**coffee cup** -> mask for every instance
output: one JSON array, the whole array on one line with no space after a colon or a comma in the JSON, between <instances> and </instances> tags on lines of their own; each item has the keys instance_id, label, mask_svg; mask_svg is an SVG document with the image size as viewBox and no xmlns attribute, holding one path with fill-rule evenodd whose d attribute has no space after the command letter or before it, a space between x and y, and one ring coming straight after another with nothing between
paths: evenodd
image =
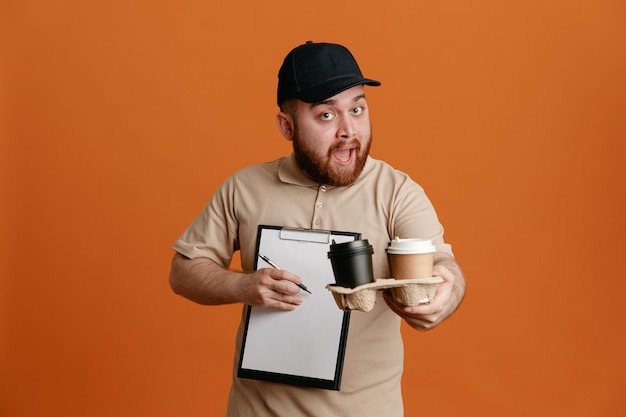
<instances>
[{"instance_id":1,"label":"coffee cup","mask_svg":"<svg viewBox=\"0 0 626 417\"><path fill-rule=\"evenodd\" d=\"M328 253L328 258L330 259L336 284L343 287L354 288L366 284L374 282L372 259L373 249L367 240L359 240L338 244L333 240Z\"/></svg>"},{"instance_id":2,"label":"coffee cup","mask_svg":"<svg viewBox=\"0 0 626 417\"><path fill-rule=\"evenodd\" d=\"M387 249L387 254L392 278L399 279L429 278L433 276L433 260L436 249L430 240L414 239L402 239L398 237L391 241Z\"/></svg>"}]
</instances>

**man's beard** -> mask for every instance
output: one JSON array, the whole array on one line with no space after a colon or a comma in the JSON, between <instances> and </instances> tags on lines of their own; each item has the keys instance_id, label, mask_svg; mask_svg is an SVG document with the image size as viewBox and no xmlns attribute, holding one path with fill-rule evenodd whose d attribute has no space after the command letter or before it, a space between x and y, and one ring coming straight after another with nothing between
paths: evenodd
<instances>
[{"instance_id":1,"label":"man's beard","mask_svg":"<svg viewBox=\"0 0 626 417\"><path fill-rule=\"evenodd\" d=\"M293 147L296 160L301 170L310 178L322 184L326 184L336 186L346 186L351 185L357 180L363 169L369 153L372 137L367 140L365 148L361 149L361 142L354 139L339 142L330 147L328 151L325 159L306 146L300 139L298 130L296 127L293 138ZM338 149L350 145L357 145L354 149L354 164L348 167L338 168L332 164L332 152Z\"/></svg>"}]
</instances>

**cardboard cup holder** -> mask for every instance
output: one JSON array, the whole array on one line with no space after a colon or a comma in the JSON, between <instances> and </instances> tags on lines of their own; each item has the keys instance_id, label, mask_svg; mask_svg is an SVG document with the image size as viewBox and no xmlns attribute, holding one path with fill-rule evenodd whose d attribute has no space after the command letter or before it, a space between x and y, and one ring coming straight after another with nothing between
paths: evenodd
<instances>
[{"instance_id":1,"label":"cardboard cup holder","mask_svg":"<svg viewBox=\"0 0 626 417\"><path fill-rule=\"evenodd\" d=\"M400 304L407 306L413 306L430 302L434 297L437 285L444 280L440 277L432 277L428 278L406 279L397 280L395 279L377 279L375 282L362 285L352 288L343 287L336 284L329 284L326 287L332 294L338 307L345 311L356 310L364 312L368 312L372 310L375 304L376 300L377 291L389 289L394 299Z\"/></svg>"}]
</instances>

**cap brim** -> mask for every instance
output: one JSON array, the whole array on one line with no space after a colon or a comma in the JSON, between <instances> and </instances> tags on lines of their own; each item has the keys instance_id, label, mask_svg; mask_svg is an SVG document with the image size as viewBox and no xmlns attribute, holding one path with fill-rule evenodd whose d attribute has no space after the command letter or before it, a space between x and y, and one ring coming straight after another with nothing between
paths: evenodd
<instances>
[{"instance_id":1,"label":"cap brim","mask_svg":"<svg viewBox=\"0 0 626 417\"><path fill-rule=\"evenodd\" d=\"M342 77L342 78L329 81L323 84L307 90L302 91L295 95L296 98L307 103L318 103L336 95L357 85L380 86L381 82L371 79L365 78L358 76L353 76L349 77Z\"/></svg>"}]
</instances>

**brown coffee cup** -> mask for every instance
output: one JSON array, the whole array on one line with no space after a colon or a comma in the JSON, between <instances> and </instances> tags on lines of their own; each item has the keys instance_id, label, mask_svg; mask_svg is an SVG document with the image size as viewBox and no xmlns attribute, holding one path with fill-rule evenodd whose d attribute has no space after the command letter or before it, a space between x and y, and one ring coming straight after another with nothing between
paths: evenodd
<instances>
[{"instance_id":1,"label":"brown coffee cup","mask_svg":"<svg viewBox=\"0 0 626 417\"><path fill-rule=\"evenodd\" d=\"M388 245L387 252L390 269L391 277L395 279L405 279L428 278L433 277L433 262L436 249L430 240L412 239L402 239L397 237Z\"/></svg>"}]
</instances>

